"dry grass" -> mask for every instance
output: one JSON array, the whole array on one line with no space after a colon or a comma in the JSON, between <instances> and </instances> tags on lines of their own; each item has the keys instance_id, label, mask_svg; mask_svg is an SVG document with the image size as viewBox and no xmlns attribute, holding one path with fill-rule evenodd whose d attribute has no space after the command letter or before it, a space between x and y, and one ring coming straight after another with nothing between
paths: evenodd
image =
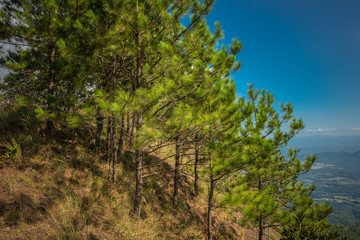
<instances>
[{"instance_id":1,"label":"dry grass","mask_svg":"<svg viewBox=\"0 0 360 240\"><path fill-rule=\"evenodd\" d=\"M91 240L102 239L127 239L131 240L158 239L205 239L206 225L206 195L205 191L195 198L192 192L192 180L186 177L182 178L179 196L179 204L177 208L172 207L172 176L171 167L166 162L151 171L161 171L161 175L155 175L145 179L144 201L140 220L136 221L132 215L134 188L135 190L134 173L134 164L132 160L132 153L129 151L124 154L118 168L117 182L113 184L107 180L107 164L101 161L101 156L91 150L85 148L79 143L75 141L64 141L60 143L53 140L47 140L37 143L36 150L28 146L17 163L5 163L0 165L0 239L87 239ZM216 239L242 239L251 240L255 233L250 230L245 230L229 222L229 215L224 209L217 209L214 213L214 225L216 229ZM158 156L147 156L149 161ZM206 191L206 186L201 187Z\"/></svg>"},{"instance_id":2,"label":"dry grass","mask_svg":"<svg viewBox=\"0 0 360 240\"><path fill-rule=\"evenodd\" d=\"M99 160L99 156L92 152L77 145L74 149L73 145L61 145L51 142L46 145L42 145L36 154L24 155L19 163L5 164L1 165L0 174L0 239L137 239L194 239L202 234L202 229L195 225L186 226L185 220L187 213L173 209L170 205L170 178L159 180L155 177L145 183L149 186L145 196L141 220L135 221L132 215L132 198L134 188L133 175L130 164L123 167L120 163L117 183L112 184L107 181L107 165ZM158 194L168 192L164 198L159 200Z\"/></svg>"}]
</instances>

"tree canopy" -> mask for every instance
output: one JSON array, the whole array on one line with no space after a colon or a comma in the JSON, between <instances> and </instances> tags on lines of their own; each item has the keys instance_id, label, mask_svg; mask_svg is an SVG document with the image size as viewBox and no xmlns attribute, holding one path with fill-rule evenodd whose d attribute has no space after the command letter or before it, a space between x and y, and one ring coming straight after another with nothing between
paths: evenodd
<instances>
[{"instance_id":1,"label":"tree canopy","mask_svg":"<svg viewBox=\"0 0 360 240\"><path fill-rule=\"evenodd\" d=\"M190 175L194 181L194 195L199 197L199 182L208 186L207 198L207 239L214 237L212 211L219 206L235 209L243 215L238 224L257 228L259 239L264 239L264 230L268 228L276 229L283 234L282 239L335 239L336 234L330 231L325 217L332 211L328 205L314 204L310 197L311 189L303 186L297 179L299 175L308 171L316 159L312 156L301 162L297 157L298 149L290 149L286 155L281 151L304 126L302 120L294 118L293 109L290 103L275 105L275 98L266 90L257 90L250 84L247 96L238 96L232 74L240 69L239 53L243 44L235 38L229 46L218 44L223 35L220 23L215 23L215 28L211 32L205 18L213 6L214 0L50 0L43 1L29 0L14 1L2 0L0 13L1 43L7 50L0 63L10 72L4 77L2 84L4 98L7 105L20 103L35 113L38 121L45 126L39 133L54 138L57 132L64 129L88 132L96 148L109 165L109 179L114 185L118 182L116 170L125 157L125 148L132 153L131 160L135 164L134 218L141 218L143 194L147 177L153 174L150 170L165 161L172 165L173 179L173 206L178 206L181 175ZM166 150L161 159L151 160L150 156L160 150Z\"/></svg>"}]
</instances>

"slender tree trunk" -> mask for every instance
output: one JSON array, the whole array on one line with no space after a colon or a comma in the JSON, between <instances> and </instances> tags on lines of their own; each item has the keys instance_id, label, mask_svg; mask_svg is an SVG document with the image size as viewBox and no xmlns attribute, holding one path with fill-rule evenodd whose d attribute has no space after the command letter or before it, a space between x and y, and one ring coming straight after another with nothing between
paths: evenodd
<instances>
[{"instance_id":1,"label":"slender tree trunk","mask_svg":"<svg viewBox=\"0 0 360 240\"><path fill-rule=\"evenodd\" d=\"M175 141L176 141L175 150L176 151L175 156L175 160L174 177L174 184L173 201L173 206L176 207L178 202L178 189L179 185L180 169L180 151L179 136L176 136Z\"/></svg>"},{"instance_id":2,"label":"slender tree trunk","mask_svg":"<svg viewBox=\"0 0 360 240\"><path fill-rule=\"evenodd\" d=\"M121 155L121 154L123 147L123 143L124 139L123 141L124 133L124 124L125 120L124 115L121 120L120 134L119 138L118 147L117 156L120 157Z\"/></svg>"},{"instance_id":3,"label":"slender tree trunk","mask_svg":"<svg viewBox=\"0 0 360 240\"><path fill-rule=\"evenodd\" d=\"M134 141L134 130L136 126L135 127L136 117L133 113L134 116L132 118L132 124L131 129L129 142L130 146L132 146Z\"/></svg>"},{"instance_id":4,"label":"slender tree trunk","mask_svg":"<svg viewBox=\"0 0 360 240\"><path fill-rule=\"evenodd\" d=\"M209 188L208 205L208 217L207 222L208 236L208 240L212 240L213 239L212 232L212 215L213 201L215 185L215 180L213 179L213 175L210 175L210 184Z\"/></svg>"},{"instance_id":5,"label":"slender tree trunk","mask_svg":"<svg viewBox=\"0 0 360 240\"><path fill-rule=\"evenodd\" d=\"M199 194L198 183L198 170L199 154L199 144L196 138L195 141L195 155L194 172L195 177L194 182L194 187L195 195L197 196Z\"/></svg>"},{"instance_id":6,"label":"slender tree trunk","mask_svg":"<svg viewBox=\"0 0 360 240\"><path fill-rule=\"evenodd\" d=\"M143 154L144 154L141 148L135 150L136 164L136 188L135 195L134 208L135 218L138 219L140 218L142 199L143 179L142 172L143 158ZM136 34L137 50L137 60L136 79L135 84L132 85L137 87L135 88L140 88L140 83L142 71L142 53L140 44L141 40L140 34L138 30ZM131 131L131 138L132 140L133 136L134 127L136 127L136 130L140 129L142 125L142 114L141 112L137 114L134 114L133 120L133 125ZM138 12L138 2L137 0L137 5L136 12ZM135 121L136 123L135 125L134 123Z\"/></svg>"},{"instance_id":7,"label":"slender tree trunk","mask_svg":"<svg viewBox=\"0 0 360 240\"><path fill-rule=\"evenodd\" d=\"M130 130L130 114L128 113L126 117L126 135L129 136Z\"/></svg>"},{"instance_id":8,"label":"slender tree trunk","mask_svg":"<svg viewBox=\"0 0 360 240\"><path fill-rule=\"evenodd\" d=\"M113 116L112 123L112 182L115 183L116 179L116 173L117 157L116 140L116 122L114 117Z\"/></svg>"},{"instance_id":9,"label":"slender tree trunk","mask_svg":"<svg viewBox=\"0 0 360 240\"><path fill-rule=\"evenodd\" d=\"M95 140L95 145L96 147L100 147L101 141L101 135L103 128L103 122L104 118L102 116L98 116L96 119L97 124Z\"/></svg>"},{"instance_id":10,"label":"slender tree trunk","mask_svg":"<svg viewBox=\"0 0 360 240\"><path fill-rule=\"evenodd\" d=\"M143 180L142 171L143 157L142 153L143 154L141 150L136 150L135 154L136 160L136 188L135 195L134 208L135 218L138 219L140 218L141 209L142 201Z\"/></svg>"},{"instance_id":11,"label":"slender tree trunk","mask_svg":"<svg viewBox=\"0 0 360 240\"><path fill-rule=\"evenodd\" d=\"M259 233L258 234L258 240L262 240L263 238L263 223L262 214L260 214L260 216L258 228Z\"/></svg>"},{"instance_id":12,"label":"slender tree trunk","mask_svg":"<svg viewBox=\"0 0 360 240\"><path fill-rule=\"evenodd\" d=\"M263 229L264 231L263 227L264 223L263 225L264 218L263 220L263 216L260 212L259 220L259 224L258 226L259 234L258 239L261 240L262 240L264 234ZM258 184L259 193L260 192L262 192L262 182L261 175L259 175Z\"/></svg>"},{"instance_id":13,"label":"slender tree trunk","mask_svg":"<svg viewBox=\"0 0 360 240\"><path fill-rule=\"evenodd\" d=\"M110 179L111 163L112 156L111 145L112 147L111 143L112 127L112 122L110 117L108 117L108 122L107 139L107 144L106 157L106 161L107 161L109 166L108 167L108 176Z\"/></svg>"},{"instance_id":14,"label":"slender tree trunk","mask_svg":"<svg viewBox=\"0 0 360 240\"><path fill-rule=\"evenodd\" d=\"M55 65L56 47L54 43L50 48L51 48L50 59L50 67L49 76L48 91L47 104L47 108L50 113L52 113L54 109L53 108L54 89L55 83ZM47 119L45 131L47 134L51 134L53 133L55 128L54 125L54 120L52 119Z\"/></svg>"},{"instance_id":15,"label":"slender tree trunk","mask_svg":"<svg viewBox=\"0 0 360 240\"><path fill-rule=\"evenodd\" d=\"M260 213L258 225L258 240L262 240L263 236L263 224L264 218L263 220L263 215ZM262 182L261 175L259 175L258 184L259 193L260 192L262 192Z\"/></svg>"},{"instance_id":16,"label":"slender tree trunk","mask_svg":"<svg viewBox=\"0 0 360 240\"><path fill-rule=\"evenodd\" d=\"M138 219L140 218L141 209L142 201L143 181L142 169L143 163L143 152L141 148L135 150L136 174L136 186L135 195L134 208L135 218ZM137 117L136 128L140 128L142 124L142 116L140 115Z\"/></svg>"}]
</instances>

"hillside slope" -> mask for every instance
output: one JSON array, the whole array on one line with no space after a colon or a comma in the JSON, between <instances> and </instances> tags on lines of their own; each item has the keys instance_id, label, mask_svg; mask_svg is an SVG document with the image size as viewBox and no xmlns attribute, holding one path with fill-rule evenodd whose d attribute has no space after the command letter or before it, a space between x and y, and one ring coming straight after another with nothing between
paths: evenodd
<instances>
[{"instance_id":1,"label":"hillside slope","mask_svg":"<svg viewBox=\"0 0 360 240\"><path fill-rule=\"evenodd\" d=\"M156 171L160 170L161 174L157 174L146 179L146 188L142 219L135 221L132 215L132 199L134 188L134 164L131 159L133 153L127 152L121 156L121 162L118 167L117 183L113 184L107 180L107 163L101 161L102 155L94 150L86 148L80 142L69 140L59 142L53 139L40 139L37 143L33 141L28 143L24 141L25 136L21 136L18 147L18 154L9 155L8 143L1 143L0 196L0 239L204 239L206 228L206 206L204 188L198 197L194 197L187 177L183 176L182 181L181 196L178 208L174 209L171 203L172 184L171 167L165 163ZM254 231L242 229L228 220L228 213L218 208L215 213L214 227L216 231L216 239L253 239L257 236Z\"/></svg>"}]
</instances>

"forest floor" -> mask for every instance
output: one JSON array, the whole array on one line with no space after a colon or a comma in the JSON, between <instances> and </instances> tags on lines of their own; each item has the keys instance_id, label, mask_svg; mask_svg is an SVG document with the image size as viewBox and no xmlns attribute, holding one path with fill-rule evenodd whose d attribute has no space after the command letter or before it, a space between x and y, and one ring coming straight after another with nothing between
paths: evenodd
<instances>
[{"instance_id":1,"label":"forest floor","mask_svg":"<svg viewBox=\"0 0 360 240\"><path fill-rule=\"evenodd\" d=\"M11 140L7 138L0 139L0 239L127 239L131 240L156 239L205 239L206 233L206 187L201 184L199 196L194 196L190 178L182 175L179 202L176 208L172 206L172 169L169 163L164 162L156 171L161 172L146 179L141 219L135 220L133 214L133 198L135 186L135 168L131 151L126 151L120 157L117 174L117 182L111 183L108 179L108 164L102 160L104 156L97 150L85 147L90 145L75 140L54 138L36 137L22 133ZM249 229L245 229L230 220L235 217L239 217L227 210L219 208L214 211L214 220L213 225L216 239L242 239L249 240L256 239L256 231ZM146 159L157 158L156 154Z\"/></svg>"}]
</instances>

